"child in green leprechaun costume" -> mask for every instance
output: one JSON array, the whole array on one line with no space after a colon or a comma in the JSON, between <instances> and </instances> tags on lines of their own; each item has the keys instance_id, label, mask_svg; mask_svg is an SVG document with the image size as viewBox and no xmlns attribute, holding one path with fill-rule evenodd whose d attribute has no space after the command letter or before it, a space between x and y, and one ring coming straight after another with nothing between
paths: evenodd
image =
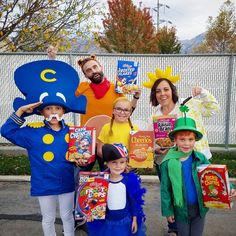
<instances>
[{"instance_id":1,"label":"child in green leprechaun costume","mask_svg":"<svg viewBox=\"0 0 236 236\"><path fill-rule=\"evenodd\" d=\"M187 106L183 106L179 108L185 115L185 117L177 119L176 121L174 130L169 133L169 138L175 142L175 147L169 150L161 164L161 174L162 178L161 185L161 203L162 215L167 217L168 222L172 223L176 221L178 232L178 236L199 236L203 235L205 216L208 210L203 204L201 189L197 174L197 167L202 164L208 164L210 163L206 157L201 153L193 150L196 141L200 140L203 136L202 133L197 130L195 121L191 118L187 118L185 112L189 111ZM231 189L231 194L230 198L232 199L236 197L236 193L235 189Z\"/></svg>"}]
</instances>

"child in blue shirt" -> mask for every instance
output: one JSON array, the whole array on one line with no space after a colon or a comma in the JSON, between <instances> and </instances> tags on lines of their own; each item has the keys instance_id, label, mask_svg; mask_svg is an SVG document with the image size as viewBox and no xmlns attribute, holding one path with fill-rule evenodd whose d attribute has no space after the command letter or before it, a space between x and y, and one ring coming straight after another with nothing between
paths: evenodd
<instances>
[{"instance_id":1,"label":"child in blue shirt","mask_svg":"<svg viewBox=\"0 0 236 236\"><path fill-rule=\"evenodd\" d=\"M162 215L165 216L170 223L177 222L178 236L199 236L203 235L205 218L208 209L204 207L203 203L201 187L197 175L197 166L210 163L206 157L201 153L193 150L196 141L200 140L202 137L202 133L197 130L195 122L193 119L184 117L177 119L174 130L169 133L170 139L175 142L176 147L169 150L167 154L164 158L161 164L161 173L162 177L161 186L161 205ZM231 188L231 199L236 198L236 191Z\"/></svg>"},{"instance_id":2,"label":"child in blue shirt","mask_svg":"<svg viewBox=\"0 0 236 236\"><path fill-rule=\"evenodd\" d=\"M76 71L66 63L58 61L47 61L38 61L25 64L15 71L15 83L25 97L25 99L20 98L16 98L13 105L15 110L5 123L1 128L1 135L16 145L27 149L30 164L31 174L31 195L37 197L39 201L42 217L42 227L45 236L52 236L56 235L54 222L56 217L56 206L59 201L60 214L63 225L64 235L69 236L74 236L74 218L73 214L74 206L74 192L75 188L74 177L74 164L66 159L68 151L69 132L69 127L65 122L63 118L64 114L72 111L84 114L86 105L86 99L81 97L77 100L74 94L74 87L73 82L78 83L79 79ZM29 123L24 126L25 121L25 117L34 114L43 116L44 120L40 122Z\"/></svg>"}]
</instances>

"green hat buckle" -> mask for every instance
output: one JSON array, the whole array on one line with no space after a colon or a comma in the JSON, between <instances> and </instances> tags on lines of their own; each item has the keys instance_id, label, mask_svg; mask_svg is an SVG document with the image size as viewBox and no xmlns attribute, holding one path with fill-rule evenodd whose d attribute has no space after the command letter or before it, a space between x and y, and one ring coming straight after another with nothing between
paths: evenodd
<instances>
[{"instance_id":1,"label":"green hat buckle","mask_svg":"<svg viewBox=\"0 0 236 236\"><path fill-rule=\"evenodd\" d=\"M189 108L187 106L183 105L180 106L180 111L184 113L184 117L176 119L175 126L174 130L169 133L169 137L173 142L174 140L174 136L176 132L181 131L191 131L195 133L196 135L196 141L198 141L203 137L202 133L197 130L196 128L196 124L195 120L191 118L187 118L185 113L189 111Z\"/></svg>"}]
</instances>

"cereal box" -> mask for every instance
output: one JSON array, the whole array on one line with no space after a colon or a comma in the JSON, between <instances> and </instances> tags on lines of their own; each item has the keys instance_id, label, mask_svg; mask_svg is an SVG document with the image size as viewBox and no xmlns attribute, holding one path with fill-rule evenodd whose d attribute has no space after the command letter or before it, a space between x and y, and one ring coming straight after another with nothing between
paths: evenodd
<instances>
[{"instance_id":1,"label":"cereal box","mask_svg":"<svg viewBox=\"0 0 236 236\"><path fill-rule=\"evenodd\" d=\"M130 135L129 146L129 165L133 168L153 168L154 158L154 151L153 147L154 143L153 132L151 131L131 131Z\"/></svg>"},{"instance_id":2,"label":"cereal box","mask_svg":"<svg viewBox=\"0 0 236 236\"><path fill-rule=\"evenodd\" d=\"M172 116L154 116L152 117L153 121L153 125L154 135L155 144L157 145L161 148L169 148L174 146L174 143L170 140L168 136L169 132L173 130L175 125L176 117Z\"/></svg>"},{"instance_id":3,"label":"cereal box","mask_svg":"<svg viewBox=\"0 0 236 236\"><path fill-rule=\"evenodd\" d=\"M109 181L109 173L105 172L79 172L79 187L77 191L76 197L75 218L77 220L86 218L89 221L103 219L105 218L106 207L108 187Z\"/></svg>"},{"instance_id":4,"label":"cereal box","mask_svg":"<svg viewBox=\"0 0 236 236\"><path fill-rule=\"evenodd\" d=\"M95 156L96 136L96 132L95 128L91 127L79 126L73 126L69 127L69 143L67 159L68 160L72 162L76 160L77 159L81 159L87 164L88 164L95 161Z\"/></svg>"},{"instance_id":5,"label":"cereal box","mask_svg":"<svg viewBox=\"0 0 236 236\"><path fill-rule=\"evenodd\" d=\"M231 208L232 204L229 199L230 187L228 173L226 165L210 164L208 165L200 165L198 168L198 173L199 181L201 186L204 205L205 207L214 208Z\"/></svg>"},{"instance_id":6,"label":"cereal box","mask_svg":"<svg viewBox=\"0 0 236 236\"><path fill-rule=\"evenodd\" d=\"M118 93L125 93L123 94L133 93L134 91L139 89L138 84L137 86L137 82L138 64L139 66L138 62L132 61L127 61L119 60L118 62L116 80L116 84L115 91Z\"/></svg>"}]
</instances>

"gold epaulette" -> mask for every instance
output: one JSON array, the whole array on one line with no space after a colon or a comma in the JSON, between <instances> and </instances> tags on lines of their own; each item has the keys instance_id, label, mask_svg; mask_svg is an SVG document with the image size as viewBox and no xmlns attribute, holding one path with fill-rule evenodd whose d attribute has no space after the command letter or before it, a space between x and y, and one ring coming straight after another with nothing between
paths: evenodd
<instances>
[{"instance_id":1,"label":"gold epaulette","mask_svg":"<svg viewBox=\"0 0 236 236\"><path fill-rule=\"evenodd\" d=\"M33 123L28 123L27 126L33 128L40 128L45 126L46 125L42 122L31 122Z\"/></svg>"},{"instance_id":2,"label":"gold epaulette","mask_svg":"<svg viewBox=\"0 0 236 236\"><path fill-rule=\"evenodd\" d=\"M74 126L74 124L70 123L66 123L66 125L70 127Z\"/></svg>"}]
</instances>

